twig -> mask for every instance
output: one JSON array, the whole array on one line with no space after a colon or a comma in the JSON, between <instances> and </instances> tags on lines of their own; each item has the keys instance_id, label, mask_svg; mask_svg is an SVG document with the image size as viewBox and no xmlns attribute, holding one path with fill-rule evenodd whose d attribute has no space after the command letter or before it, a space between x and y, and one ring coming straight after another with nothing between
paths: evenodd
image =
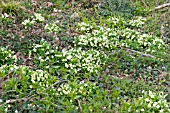
<instances>
[{"instance_id":1,"label":"twig","mask_svg":"<svg viewBox=\"0 0 170 113\"><path fill-rule=\"evenodd\" d=\"M160 31L161 37L162 39L164 35L164 32L165 34L164 28L166 21L165 15L164 13L161 17L163 16L164 21L163 22L161 25Z\"/></svg>"},{"instance_id":2,"label":"twig","mask_svg":"<svg viewBox=\"0 0 170 113\"><path fill-rule=\"evenodd\" d=\"M143 56L154 58L157 58L155 56L148 54L138 51L130 49L124 48L122 48L128 51L134 52L139 54Z\"/></svg>"},{"instance_id":3,"label":"twig","mask_svg":"<svg viewBox=\"0 0 170 113\"><path fill-rule=\"evenodd\" d=\"M48 100L42 100L40 101L48 102L55 107L58 108L58 105L57 105L52 102Z\"/></svg>"},{"instance_id":4,"label":"twig","mask_svg":"<svg viewBox=\"0 0 170 113\"><path fill-rule=\"evenodd\" d=\"M145 6L145 7L149 8L148 7L144 0L141 0L141 1Z\"/></svg>"},{"instance_id":5,"label":"twig","mask_svg":"<svg viewBox=\"0 0 170 113\"><path fill-rule=\"evenodd\" d=\"M161 5L156 7L155 10L158 10L163 8L168 7L170 6L170 3L165 3L167 4L163 4Z\"/></svg>"},{"instance_id":6,"label":"twig","mask_svg":"<svg viewBox=\"0 0 170 113\"><path fill-rule=\"evenodd\" d=\"M81 113L82 112L82 108L79 100L77 99L76 99L78 103L78 105L80 109Z\"/></svg>"}]
</instances>

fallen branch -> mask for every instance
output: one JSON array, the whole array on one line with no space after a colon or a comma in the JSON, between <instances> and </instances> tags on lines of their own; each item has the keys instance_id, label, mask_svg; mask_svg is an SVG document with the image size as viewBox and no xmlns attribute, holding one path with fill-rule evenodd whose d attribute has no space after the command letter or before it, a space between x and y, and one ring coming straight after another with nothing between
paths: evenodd
<instances>
[{"instance_id":1,"label":"fallen branch","mask_svg":"<svg viewBox=\"0 0 170 113\"><path fill-rule=\"evenodd\" d=\"M156 7L155 10L164 9L162 8L169 7L170 5L170 3L167 3Z\"/></svg>"},{"instance_id":2,"label":"fallen branch","mask_svg":"<svg viewBox=\"0 0 170 113\"><path fill-rule=\"evenodd\" d=\"M130 49L124 48L122 49L124 49L128 51L129 51L140 54L141 55L146 57L157 58L155 56L148 54L138 51Z\"/></svg>"}]
</instances>

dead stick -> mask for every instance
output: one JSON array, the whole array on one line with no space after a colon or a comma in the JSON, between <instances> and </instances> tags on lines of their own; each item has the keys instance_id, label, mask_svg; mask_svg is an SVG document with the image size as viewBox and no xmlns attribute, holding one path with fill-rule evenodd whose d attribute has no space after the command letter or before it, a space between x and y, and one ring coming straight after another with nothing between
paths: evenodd
<instances>
[{"instance_id":1,"label":"dead stick","mask_svg":"<svg viewBox=\"0 0 170 113\"><path fill-rule=\"evenodd\" d=\"M156 7L155 10L157 10L170 6L170 3L167 3Z\"/></svg>"},{"instance_id":2,"label":"dead stick","mask_svg":"<svg viewBox=\"0 0 170 113\"><path fill-rule=\"evenodd\" d=\"M79 100L77 99L75 100L77 100L80 111L82 112L82 108Z\"/></svg>"},{"instance_id":3,"label":"dead stick","mask_svg":"<svg viewBox=\"0 0 170 113\"><path fill-rule=\"evenodd\" d=\"M140 55L153 58L157 58L155 56L148 54L138 51L130 49L124 48L122 49L124 49L128 51L129 51L140 54Z\"/></svg>"}]
</instances>

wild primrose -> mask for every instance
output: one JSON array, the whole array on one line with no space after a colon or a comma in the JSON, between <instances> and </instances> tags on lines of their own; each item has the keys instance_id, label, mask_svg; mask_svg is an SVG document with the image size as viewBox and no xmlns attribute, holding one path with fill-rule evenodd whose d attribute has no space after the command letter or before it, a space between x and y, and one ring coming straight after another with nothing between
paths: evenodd
<instances>
[{"instance_id":1,"label":"wild primrose","mask_svg":"<svg viewBox=\"0 0 170 113\"><path fill-rule=\"evenodd\" d=\"M82 23L78 23L77 28L78 31L83 32L89 32L92 28L93 30L93 26L84 22L80 22Z\"/></svg>"},{"instance_id":2,"label":"wild primrose","mask_svg":"<svg viewBox=\"0 0 170 113\"><path fill-rule=\"evenodd\" d=\"M91 33L87 33L84 35L80 35L79 37L75 37L75 38L74 42L73 42L76 47L85 47L97 49L109 49L109 50L114 48L116 45L116 40L117 42L115 31L112 29L104 27L98 26L98 28L94 30L93 29Z\"/></svg>"},{"instance_id":3,"label":"wild primrose","mask_svg":"<svg viewBox=\"0 0 170 113\"><path fill-rule=\"evenodd\" d=\"M27 84L29 85L28 90L29 88L33 89L44 88L49 87L54 81L52 80L56 80L56 78L50 75L45 71L41 70L31 71L28 67L24 66L8 65L4 65L0 67L0 71L1 69L0 73L2 77L5 77L9 72L13 74L13 75L17 75L16 77L20 75L21 77L20 79L18 78L19 79L16 78L18 82L21 80L22 82L22 79L26 80L27 78Z\"/></svg>"},{"instance_id":4,"label":"wild primrose","mask_svg":"<svg viewBox=\"0 0 170 113\"><path fill-rule=\"evenodd\" d=\"M100 68L100 66L102 63L101 57L102 58L106 58L106 56L101 54L102 53L98 53L100 52L92 49L90 50L85 51L81 49L83 48L79 48L77 49L63 50L62 52L64 57L65 57L64 63L65 61L65 67L69 69L71 70L69 71L73 70L76 73L88 72L93 73L97 73Z\"/></svg>"},{"instance_id":5,"label":"wild primrose","mask_svg":"<svg viewBox=\"0 0 170 113\"><path fill-rule=\"evenodd\" d=\"M46 32L59 32L60 30L60 29L56 24L52 23L48 24L46 24L45 27Z\"/></svg>"},{"instance_id":6,"label":"wild primrose","mask_svg":"<svg viewBox=\"0 0 170 113\"><path fill-rule=\"evenodd\" d=\"M6 64L11 64L17 61L17 58L15 54L14 56L14 52L10 50L6 49L8 48L0 47L0 66Z\"/></svg>"},{"instance_id":7,"label":"wild primrose","mask_svg":"<svg viewBox=\"0 0 170 113\"><path fill-rule=\"evenodd\" d=\"M163 92L157 93L155 93L151 91L144 91L144 95L141 97L137 99L133 99L135 100L131 103L127 102L126 105L128 105L124 108L125 109L123 110L128 109L129 112L134 112L135 110L143 112L151 112L155 113L159 112L168 113L170 112L170 107L169 109L170 103L165 99L166 95L166 94L161 93ZM121 106L124 107L124 105Z\"/></svg>"},{"instance_id":8,"label":"wild primrose","mask_svg":"<svg viewBox=\"0 0 170 113\"><path fill-rule=\"evenodd\" d=\"M23 21L22 23L25 27L26 28L27 28L33 25L37 22L41 22L45 21L44 17L40 14L39 13L35 13L33 17L32 15L31 18L29 18Z\"/></svg>"},{"instance_id":9,"label":"wild primrose","mask_svg":"<svg viewBox=\"0 0 170 113\"><path fill-rule=\"evenodd\" d=\"M43 22L45 19L44 18L41 14L37 13L35 13L34 16L35 18L32 19L40 22Z\"/></svg>"},{"instance_id":10,"label":"wild primrose","mask_svg":"<svg viewBox=\"0 0 170 113\"><path fill-rule=\"evenodd\" d=\"M129 21L129 25L133 27L138 27L136 28L141 27L145 24L146 21L146 18L144 18L140 16L139 16L137 17L136 17L133 19Z\"/></svg>"},{"instance_id":11,"label":"wild primrose","mask_svg":"<svg viewBox=\"0 0 170 113\"><path fill-rule=\"evenodd\" d=\"M133 30L127 27L122 29L116 28L110 28L98 26L92 27L91 31L89 33L89 28L85 27L86 26L90 26L89 24L85 24L84 22L79 24L78 23L79 27L78 30L83 31L85 33L75 38L74 42L73 42L76 47L82 47L98 49L107 49L111 50L118 46L120 46L134 49L139 50L143 50L148 53L153 53L157 51L158 50L162 50L163 52L166 48L166 47L163 40L155 36L150 35L146 34L141 34L143 33L136 31L138 30ZM142 21L143 22L137 23L140 25L135 25L139 27L146 20L139 17L138 19ZM119 23L118 19L115 19L116 23L115 23L116 25L118 21ZM133 21L129 23L132 24L134 21L136 24L136 21L133 20ZM108 19L108 21L111 21L113 19ZM82 28L83 30L80 29Z\"/></svg>"},{"instance_id":12,"label":"wild primrose","mask_svg":"<svg viewBox=\"0 0 170 113\"><path fill-rule=\"evenodd\" d=\"M70 98L70 102L72 102L79 96L87 96L87 95L89 96L94 94L96 92L94 92L97 88L98 90L98 88L95 83L80 81L81 82L73 81L75 82L70 82L66 84L61 84L57 90L57 95L60 96L66 96Z\"/></svg>"},{"instance_id":13,"label":"wild primrose","mask_svg":"<svg viewBox=\"0 0 170 113\"><path fill-rule=\"evenodd\" d=\"M44 68L46 69L48 66L48 70L53 70L50 68L54 67L59 69L58 70L65 68L66 72L70 75L71 73L76 75L82 73L80 74L87 73L97 73L100 69L100 65L103 64L104 64L103 59L103 58L107 58L105 54L101 54L99 51L92 49L88 50L84 50L81 48L70 49L68 50L64 49L60 52L55 49L53 49L51 45L46 42L42 42L39 46L38 44L35 45L33 50L36 51L35 62L35 63L37 62L39 63L39 67Z\"/></svg>"}]
</instances>

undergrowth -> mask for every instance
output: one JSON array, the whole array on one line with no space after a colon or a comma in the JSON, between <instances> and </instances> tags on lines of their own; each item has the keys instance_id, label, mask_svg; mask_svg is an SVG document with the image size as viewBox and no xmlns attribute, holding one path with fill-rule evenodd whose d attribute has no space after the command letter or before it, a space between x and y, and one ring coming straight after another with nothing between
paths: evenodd
<instances>
[{"instance_id":1,"label":"undergrowth","mask_svg":"<svg viewBox=\"0 0 170 113\"><path fill-rule=\"evenodd\" d=\"M39 113L48 112L52 113L59 112L92 112L96 113L105 112L119 112L121 113L128 112L132 113L137 112L148 112L159 113L157 112L169 113L170 111L170 59L169 52L170 54L168 19L166 17L169 13L169 8L159 12L153 10L156 6L167 2L162 0L157 3L154 1L148 1L144 0L141 2L133 0L95 0L75 1L49 0L49 2L39 1L11 2L12 1L2 2L0 5L2 15L0 17L0 69L0 112L18 113L23 112L34 112ZM159 20L164 16L163 23Z\"/></svg>"}]
</instances>

